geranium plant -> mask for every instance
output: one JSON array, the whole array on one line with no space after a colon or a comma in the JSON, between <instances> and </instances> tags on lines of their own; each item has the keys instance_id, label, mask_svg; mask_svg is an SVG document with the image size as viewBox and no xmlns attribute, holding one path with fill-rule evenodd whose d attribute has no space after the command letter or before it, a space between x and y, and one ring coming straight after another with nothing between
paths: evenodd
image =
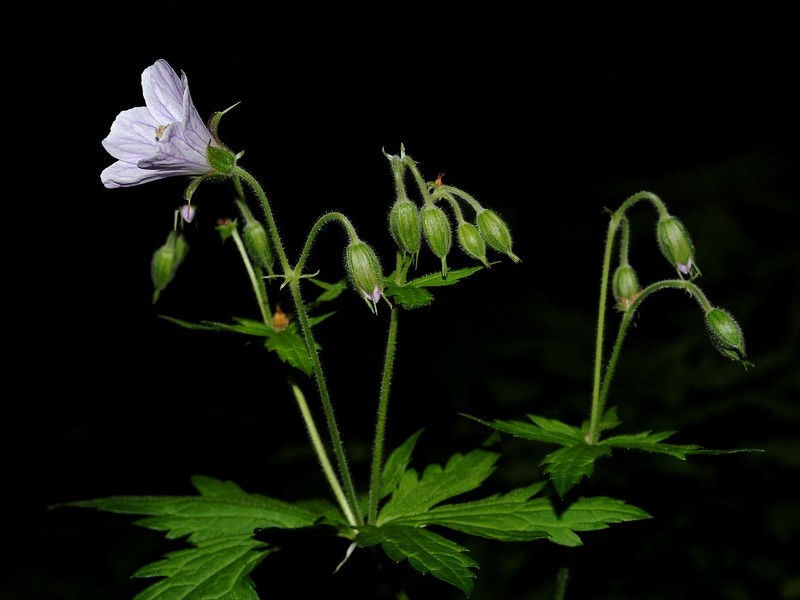
<instances>
[{"instance_id":1,"label":"geranium plant","mask_svg":"<svg viewBox=\"0 0 800 600\"><path fill-rule=\"evenodd\" d=\"M736 452L664 442L673 432L606 433L620 424L615 407L608 407L610 386L630 320L646 299L662 289L682 289L698 302L713 343L725 357L747 365L743 333L731 313L712 304L695 282L700 273L693 244L685 227L656 195L644 191L630 196L610 217L603 259L591 401L587 421L576 426L532 414L522 421L462 415L486 426L487 437L516 436L558 447L541 459L532 451L531 462L543 464L550 479L499 492L480 492L500 464L501 455L488 444L475 448L456 448L444 464L430 464L414 450L426 424L421 421L397 448L384 448L393 378L403 376L402 365L395 364L398 329L403 315L429 307L436 294L503 261L518 264L508 223L467 191L444 182L442 175L428 179L402 145L395 153L384 152L396 194L386 202L388 231L361 234L345 214L330 211L316 218L297 258L288 256L277 225L279 213L258 181L241 163L243 155L227 147L218 133L224 110L203 121L192 101L185 73L179 77L168 63L160 59L141 74L145 106L120 112L102 146L117 160L100 174L106 188L125 188L177 176L189 178L165 241L151 256L154 305L174 282L179 269L190 254L186 225L195 219L194 193L203 182L215 180L229 184L221 198L238 217L216 223L221 239L235 245L252 289L253 313L227 322L209 321L191 322L172 316L166 317L178 326L200 331L223 331L264 342L264 360L277 360L308 377L293 378L289 384L330 496L299 500L270 497L229 482L198 474L193 480L196 496L131 495L67 502L72 506L140 516L137 524L185 540L185 547L141 568L135 576L154 580L136 598L270 598L269 583L256 590L252 572L290 542L315 544L318 539L338 538L347 544L331 571L347 569L353 553L373 552L380 560L431 575L470 596L474 588L478 565L461 542L473 536L496 541L500 553L514 543L541 540L564 546L582 545L584 533L650 517L645 510L608 496L566 497L594 469L596 460L620 449L659 453L683 459L692 454ZM355 481L337 419L350 408L336 403L328 387L314 327L324 320L335 319L334 303L350 301L349 287L375 316L376 327L388 328L376 402L368 481ZM678 276L642 286L630 261L628 211L642 200L651 203L658 214L656 243ZM342 273L325 279L305 268L327 225L340 226L346 235ZM621 315L616 338L608 354L605 333L612 301ZM396 249L394 257L379 257L369 240L388 233ZM417 271L421 252L432 252L440 266L432 273ZM293 306L285 312L271 300L276 288L289 290ZM456 245L473 265L459 268L449 258ZM401 576L389 586L394 597L406 598ZM560 577L557 594L563 594L566 578Z\"/></svg>"}]
</instances>

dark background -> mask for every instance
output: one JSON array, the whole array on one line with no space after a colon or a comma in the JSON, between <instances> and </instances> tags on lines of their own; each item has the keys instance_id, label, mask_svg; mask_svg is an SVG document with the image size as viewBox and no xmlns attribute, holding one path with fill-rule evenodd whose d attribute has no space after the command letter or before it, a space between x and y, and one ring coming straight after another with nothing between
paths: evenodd
<instances>
[{"instance_id":1,"label":"dark background","mask_svg":"<svg viewBox=\"0 0 800 600\"><path fill-rule=\"evenodd\" d=\"M674 441L716 448L761 448L766 452L679 460L621 453L599 463L595 475L572 493L620 497L650 512L655 518L582 535L586 546L571 551L543 542L514 546L457 538L481 565L473 598L550 598L557 568L573 568L567 598L800 598L798 494L792 489L798 475L800 268L795 39L788 15L763 8L735 14L628 13L623 15L478 2L415 3L367 8L298 5L250 12L226 5L204 12L176 2L84 14L72 8L50 10L25 35L40 54L21 54L8 71L8 177L21 186L7 193L8 321L12 344L6 364L4 476L12 558L0 588L2 598L129 598L145 583L128 578L139 567L180 546L121 517L73 509L47 510L53 503L120 494L189 494L195 472L235 481L250 491L290 500L328 495L286 384L286 370L258 346L238 337L185 331L157 318L160 313L190 320L256 316L244 274L231 243L221 244L212 227L218 217L234 216L226 186L202 186L195 197L199 219L189 232L190 256L156 308L151 305L150 258L170 229L185 182L174 178L120 191L102 188L99 172L113 161L100 145L118 111L143 104L139 74L159 57L187 73L195 103L203 117L241 101L222 121L220 133L269 194L289 255L295 257L313 221L327 210L342 210L378 252L388 270L394 259L385 219L393 198L391 175L381 149L396 153L402 143L430 180L440 172L508 220L522 264L506 261L438 294L430 308L403 315L387 442L391 447L424 426L414 465L421 467L478 446L488 433L457 414L516 419L533 412L577 424L588 416L598 288L607 209L641 189L657 193L694 237L705 294L738 317L755 367L747 371L719 356L709 342L696 303L678 291L661 293L647 302L626 342L612 394L626 431L677 429ZM376 317L350 292L336 302L337 315L317 329L325 364L355 474L364 488L388 313L384 304ZM291 557L265 561L255 574L263 598L340 591L354 597L378 597L355 563L333 578L327 574L341 553L323 555L296 573ZM632 261L643 283L674 276L654 246L654 212L643 204L632 211ZM540 480L545 446L505 439L493 491ZM342 277L343 234L331 226L321 236L309 266L330 282ZM459 591L400 567L412 598L459 598ZM453 269L472 264L455 248L449 261ZM419 268L433 272L438 263L423 249Z\"/></svg>"}]
</instances>

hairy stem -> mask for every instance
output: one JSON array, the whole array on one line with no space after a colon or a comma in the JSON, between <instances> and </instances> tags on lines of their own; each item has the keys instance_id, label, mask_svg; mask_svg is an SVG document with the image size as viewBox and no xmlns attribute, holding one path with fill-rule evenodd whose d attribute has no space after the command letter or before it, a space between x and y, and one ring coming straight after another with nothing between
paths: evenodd
<instances>
[{"instance_id":1,"label":"hairy stem","mask_svg":"<svg viewBox=\"0 0 800 600\"><path fill-rule=\"evenodd\" d=\"M333 448L351 511L359 524L363 522L344 448L339 432L318 352L299 285L299 275L292 269L282 243L269 201L263 189L255 178L238 165L234 172L234 177L239 177L251 187L261 203L270 235L283 272L288 281L294 305L295 313L298 318L311 361Z\"/></svg>"}]
</instances>

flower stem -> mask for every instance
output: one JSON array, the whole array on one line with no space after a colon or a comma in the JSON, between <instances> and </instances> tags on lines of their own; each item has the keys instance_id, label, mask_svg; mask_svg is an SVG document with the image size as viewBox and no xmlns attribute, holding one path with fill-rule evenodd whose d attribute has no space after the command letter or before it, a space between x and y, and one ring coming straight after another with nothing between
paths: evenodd
<instances>
[{"instance_id":1,"label":"flower stem","mask_svg":"<svg viewBox=\"0 0 800 600\"><path fill-rule=\"evenodd\" d=\"M257 268L253 266L237 228L233 228L232 232L232 236L246 269L252 286L255 293L257 302L264 322L268 327L272 327L272 316L268 301L266 289L263 283L263 279L256 271Z\"/></svg>"},{"instance_id":2,"label":"flower stem","mask_svg":"<svg viewBox=\"0 0 800 600\"><path fill-rule=\"evenodd\" d=\"M606 312L612 251L616 234L627 210L640 200L647 200L652 203L660 216L667 214L666 206L656 195L649 192L643 191L629 197L622 204L611 216L606 236L605 248L603 257L596 337L591 410L589 424L589 429L586 436L587 443L594 444L599 441L600 425L603 414L605 397L601 397L601 384L603 377L603 356ZM610 381L616 361L608 367L605 378ZM624 251L627 252L627 238ZM632 314L630 308L627 314Z\"/></svg>"},{"instance_id":3,"label":"flower stem","mask_svg":"<svg viewBox=\"0 0 800 600\"><path fill-rule=\"evenodd\" d=\"M308 433L324 473L347 519L349 524L356 526L357 522L348 504L346 497L334 472L309 409L308 405L302 392L296 384L290 384L305 424Z\"/></svg>"},{"instance_id":4,"label":"flower stem","mask_svg":"<svg viewBox=\"0 0 800 600\"><path fill-rule=\"evenodd\" d=\"M688 280L674 279L660 281L650 285L643 290L628 307L623 315L605 374L603 378L602 385L599 395L599 413L601 414L604 409L613 376L624 339L634 314L643 301L657 291L665 289L684 289L697 300L704 312L708 312L712 307L706 296L697 286ZM593 439L597 441L599 437L599 428Z\"/></svg>"},{"instance_id":5,"label":"flower stem","mask_svg":"<svg viewBox=\"0 0 800 600\"><path fill-rule=\"evenodd\" d=\"M389 330L387 338L382 380L376 422L375 434L372 452L372 461L369 494L369 504L367 522L374 525L377 518L377 505L380 498L381 486L381 476L386 423L388 410L388 406L396 349L399 314L400 310L397 306L391 309Z\"/></svg>"},{"instance_id":6,"label":"flower stem","mask_svg":"<svg viewBox=\"0 0 800 600\"><path fill-rule=\"evenodd\" d=\"M256 179L241 167L236 166L233 175L242 179L251 187L260 201L270 235L274 244L274 248L284 274L289 284L296 314L301 326L321 400L338 466L347 496L348 503L357 523L363 522L343 444L340 437L329 393L322 369L317 348L299 286L299 277L296 271L292 269L282 243L268 198Z\"/></svg>"}]
</instances>

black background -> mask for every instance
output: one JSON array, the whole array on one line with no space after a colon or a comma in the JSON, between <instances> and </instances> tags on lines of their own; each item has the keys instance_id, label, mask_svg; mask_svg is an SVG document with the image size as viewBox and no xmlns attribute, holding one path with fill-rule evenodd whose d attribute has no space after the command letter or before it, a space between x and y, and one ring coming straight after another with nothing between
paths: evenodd
<instances>
[{"instance_id":1,"label":"black background","mask_svg":"<svg viewBox=\"0 0 800 600\"><path fill-rule=\"evenodd\" d=\"M7 72L8 188L6 296L10 299L4 452L10 569L0 588L2 598L127 598L144 585L128 578L135 569L176 546L120 517L71 509L47 510L53 503L118 494L189 494L195 472L235 481L248 490L289 500L328 495L285 382L285 369L258 346L240 338L181 330L156 316L219 320L256 314L232 244L221 244L212 227L218 217L235 216L225 186L201 186L189 258L156 307L151 304L149 258L169 231L185 182L175 178L123 190L105 190L98 175L112 161L100 144L118 112L141 104L140 72L160 57L188 75L195 104L203 117L241 101L222 121L221 136L264 185L291 257L296 255L313 220L330 209L346 213L389 268L394 251L385 225L393 185L382 149L395 154L402 143L430 180L439 173L503 215L512 228L519 266L505 260L463 283L440 291L430 308L403 315L387 442L392 446L424 426L415 464L420 467L478 446L488 433L457 415L462 412L488 418L521 418L530 412L578 423L588 415L596 306L607 209L643 188L659 195L694 235L703 291L739 318L755 368L747 371L715 354L694 303L680 292L666 292L647 301L628 340L612 393L626 431L678 429L675 441L717 448L764 448L766 453L675 460L622 454L598 463L597 473L572 493L620 497L651 512L655 519L583 535L586 546L571 551L543 542L514 546L458 538L481 565L473 598L550 598L557 568L573 567L567 598L800 598L800 574L792 557L800 528L796 494L798 406L797 336L800 310L796 50L788 15L763 9L706 16L669 10L615 15L571 7L542 9L480 2L384 4L363 8L302 4L253 12L226 5L203 11L176 2L84 14L73 8L50 9L27 33L33 53L20 53ZM356 477L364 486L388 313L384 304L375 318L353 292L336 302L337 315L318 328L325 364ZM295 573L291 557L259 566L256 580L264 598L344 589L351 597L378 597L354 564L334 578L327 574L339 550ZM653 244L653 212L643 205L632 210L632 260L643 283L674 275ZM493 491L540 480L544 447L507 439ZM332 226L321 236L309 266L331 281L342 277L343 234ZM412 598L457 598L458 591L401 568ZM433 272L438 263L423 250L419 268ZM472 264L454 249L451 267Z\"/></svg>"}]
</instances>

